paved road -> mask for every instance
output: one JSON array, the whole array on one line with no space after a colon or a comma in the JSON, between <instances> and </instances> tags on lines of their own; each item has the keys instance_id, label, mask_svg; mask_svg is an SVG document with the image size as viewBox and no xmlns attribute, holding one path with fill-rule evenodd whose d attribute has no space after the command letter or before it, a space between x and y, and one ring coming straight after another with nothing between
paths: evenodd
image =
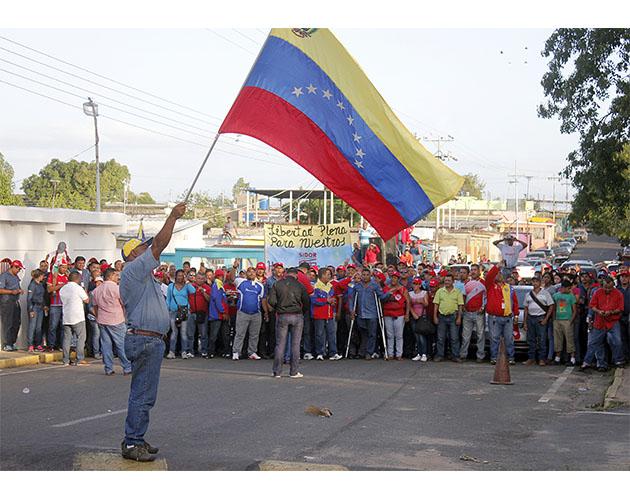
<instances>
[{"instance_id":1,"label":"paved road","mask_svg":"<svg viewBox=\"0 0 630 500\"><path fill-rule=\"evenodd\" d=\"M334 464L354 469L581 470L630 470L630 410L621 408L608 413L595 410L611 380L611 373L586 375L566 367L512 367L513 386L497 386L489 384L494 369L488 364L419 363L352 360L302 362L303 379L271 378L271 361L193 360L165 360L158 399L147 439L159 447L169 469L196 470L243 470L255 468L263 461ZM78 459L88 453L106 455L117 451L122 436L129 379L123 376L105 377L98 362L86 367L41 366L28 369L15 369L0 371L0 469L55 470L77 468ZM314 417L303 413L308 405L327 406L335 413L331 418ZM579 250L594 256L609 251L595 238Z\"/></svg>"},{"instance_id":2,"label":"paved road","mask_svg":"<svg viewBox=\"0 0 630 500\"><path fill-rule=\"evenodd\" d=\"M596 263L606 260L615 260L617 257L617 253L621 248L617 240L606 236L589 234L589 240L583 244L579 244L571 256L570 259L584 259L591 260Z\"/></svg>"}]
</instances>

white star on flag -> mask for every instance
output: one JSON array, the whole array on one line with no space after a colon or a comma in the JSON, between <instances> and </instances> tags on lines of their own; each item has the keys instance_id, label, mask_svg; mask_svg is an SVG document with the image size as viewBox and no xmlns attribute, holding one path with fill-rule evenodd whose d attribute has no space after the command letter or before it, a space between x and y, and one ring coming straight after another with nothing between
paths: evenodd
<instances>
[{"instance_id":1,"label":"white star on flag","mask_svg":"<svg viewBox=\"0 0 630 500\"><path fill-rule=\"evenodd\" d=\"M341 101L337 101L337 102L336 106L340 108L341 110L345 110L345 106L344 105Z\"/></svg>"},{"instance_id":2,"label":"white star on flag","mask_svg":"<svg viewBox=\"0 0 630 500\"><path fill-rule=\"evenodd\" d=\"M317 89L316 86L315 88L311 82L307 88L309 94L315 94Z\"/></svg>"},{"instance_id":3,"label":"white star on flag","mask_svg":"<svg viewBox=\"0 0 630 500\"><path fill-rule=\"evenodd\" d=\"M358 142L360 141L362 137L360 136L355 132L353 135L353 137L354 141Z\"/></svg>"},{"instance_id":4,"label":"white star on flag","mask_svg":"<svg viewBox=\"0 0 630 500\"><path fill-rule=\"evenodd\" d=\"M302 87L294 87L293 93L292 91L291 94L296 95L294 96L298 97L303 94Z\"/></svg>"},{"instance_id":5,"label":"white star on flag","mask_svg":"<svg viewBox=\"0 0 630 500\"><path fill-rule=\"evenodd\" d=\"M362 161L356 160L354 161L356 162L354 162L357 167L358 168L362 168L360 169L364 168L362 164Z\"/></svg>"},{"instance_id":6,"label":"white star on flag","mask_svg":"<svg viewBox=\"0 0 630 500\"><path fill-rule=\"evenodd\" d=\"M350 126L353 124L354 120L355 119L351 116L348 116L347 119Z\"/></svg>"},{"instance_id":7,"label":"white star on flag","mask_svg":"<svg viewBox=\"0 0 630 500\"><path fill-rule=\"evenodd\" d=\"M357 149L355 156L357 156L361 158L362 159L365 155L365 153L361 150L363 149Z\"/></svg>"},{"instance_id":8,"label":"white star on flag","mask_svg":"<svg viewBox=\"0 0 630 500\"><path fill-rule=\"evenodd\" d=\"M329 100L332 96L332 94L329 90L325 90L324 92L323 90L323 97Z\"/></svg>"}]
</instances>

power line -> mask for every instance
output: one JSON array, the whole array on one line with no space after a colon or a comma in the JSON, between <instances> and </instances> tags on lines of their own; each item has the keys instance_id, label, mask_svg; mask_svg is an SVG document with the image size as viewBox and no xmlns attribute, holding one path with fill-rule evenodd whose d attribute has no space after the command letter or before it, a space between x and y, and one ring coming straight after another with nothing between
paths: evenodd
<instances>
[{"instance_id":1,"label":"power line","mask_svg":"<svg viewBox=\"0 0 630 500\"><path fill-rule=\"evenodd\" d=\"M206 31L208 31L212 33L226 41L245 51L250 54L255 56L256 54L250 50L246 48L234 41L222 35L216 31L211 29L206 29Z\"/></svg>"},{"instance_id":2,"label":"power line","mask_svg":"<svg viewBox=\"0 0 630 500\"><path fill-rule=\"evenodd\" d=\"M33 48L21 43L0 35L0 39L4 40L36 53L62 63L98 77L117 84L143 94L193 112L219 120L222 120L215 116L161 97L138 88L100 74L46 53Z\"/></svg>"},{"instance_id":3,"label":"power line","mask_svg":"<svg viewBox=\"0 0 630 500\"><path fill-rule=\"evenodd\" d=\"M0 57L0 61L10 64L19 68L71 87L119 104L162 118L205 132L208 132L208 129L189 124L164 115L147 110L122 101L117 100L89 89L75 85L65 81L18 64ZM22 78L27 78L21 75L13 73L7 70L3 70L9 73L13 74Z\"/></svg>"},{"instance_id":4,"label":"power line","mask_svg":"<svg viewBox=\"0 0 630 500\"><path fill-rule=\"evenodd\" d=\"M0 49L35 63L65 74L70 76L93 84L107 89L114 92L118 93L145 103L186 117L203 123L207 123L207 119L203 119L186 114L147 100L127 93L108 86L66 71L47 64L14 51L12 51L1 46Z\"/></svg>"},{"instance_id":5,"label":"power line","mask_svg":"<svg viewBox=\"0 0 630 500\"><path fill-rule=\"evenodd\" d=\"M254 43L257 47L260 46L260 42L252 38L246 34L239 31L240 30L234 29L232 30L234 31L241 36Z\"/></svg>"},{"instance_id":6,"label":"power line","mask_svg":"<svg viewBox=\"0 0 630 500\"><path fill-rule=\"evenodd\" d=\"M103 118L152 133L158 135L166 137L186 143L191 144L205 148L207 148L209 144L204 144L162 132L106 115L100 114ZM82 107L66 102L56 98L15 84L4 80L0 79L0 83L2 83L59 103L76 109L82 110ZM230 155L281 166L285 167L286 165L273 161L249 156L220 148L217 148L217 150Z\"/></svg>"}]
</instances>

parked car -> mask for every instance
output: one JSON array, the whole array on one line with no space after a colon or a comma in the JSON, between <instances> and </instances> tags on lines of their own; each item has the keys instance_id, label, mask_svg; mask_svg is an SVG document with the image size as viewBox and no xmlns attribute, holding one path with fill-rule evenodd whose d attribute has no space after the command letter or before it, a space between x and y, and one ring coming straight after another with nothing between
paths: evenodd
<instances>
[{"instance_id":1,"label":"parked car","mask_svg":"<svg viewBox=\"0 0 630 500\"><path fill-rule=\"evenodd\" d=\"M547 256L544 251L533 251L526 254L525 260L540 259L546 259Z\"/></svg>"},{"instance_id":2,"label":"parked car","mask_svg":"<svg viewBox=\"0 0 630 500\"><path fill-rule=\"evenodd\" d=\"M561 264L559 268L561 272L569 272L572 268L577 272L587 272L595 276L597 275L597 270L594 264L589 260L567 260Z\"/></svg>"},{"instance_id":3,"label":"parked car","mask_svg":"<svg viewBox=\"0 0 630 500\"><path fill-rule=\"evenodd\" d=\"M527 259L527 263L528 261L534 268L536 272L540 272L543 273L547 270L549 270L553 269L553 264L547 260L545 259Z\"/></svg>"},{"instance_id":4,"label":"parked car","mask_svg":"<svg viewBox=\"0 0 630 500\"><path fill-rule=\"evenodd\" d=\"M567 241L564 245L560 244L559 246L554 248L554 252L555 256L564 256L569 257L572 252L572 247L570 243L568 242Z\"/></svg>"},{"instance_id":5,"label":"parked car","mask_svg":"<svg viewBox=\"0 0 630 500\"><path fill-rule=\"evenodd\" d=\"M537 250L545 253L545 259L551 261L555 255L554 250L550 248L546 249L543 249Z\"/></svg>"},{"instance_id":6,"label":"parked car","mask_svg":"<svg viewBox=\"0 0 630 500\"><path fill-rule=\"evenodd\" d=\"M535 269L533 265L526 261L518 261L515 269L518 273L521 279L532 279L535 273Z\"/></svg>"},{"instance_id":7,"label":"parked car","mask_svg":"<svg viewBox=\"0 0 630 500\"><path fill-rule=\"evenodd\" d=\"M570 249L570 252L574 252L572 251L574 250L576 245L573 241L569 240L562 240L559 244L560 247L564 246Z\"/></svg>"},{"instance_id":8,"label":"parked car","mask_svg":"<svg viewBox=\"0 0 630 500\"><path fill-rule=\"evenodd\" d=\"M554 257L552 263L554 267L554 269L558 269L567 259L568 261L568 255L564 255L562 256L558 256Z\"/></svg>"},{"instance_id":9,"label":"parked car","mask_svg":"<svg viewBox=\"0 0 630 500\"><path fill-rule=\"evenodd\" d=\"M588 234L587 230L582 228L578 228L573 231L573 236L580 242L584 243L588 241Z\"/></svg>"}]
</instances>

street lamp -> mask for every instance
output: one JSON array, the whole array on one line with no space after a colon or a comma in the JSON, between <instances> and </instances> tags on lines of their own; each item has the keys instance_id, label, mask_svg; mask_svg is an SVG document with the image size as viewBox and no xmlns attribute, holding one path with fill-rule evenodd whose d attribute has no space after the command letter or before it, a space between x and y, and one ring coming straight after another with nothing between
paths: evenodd
<instances>
[{"instance_id":1,"label":"street lamp","mask_svg":"<svg viewBox=\"0 0 630 500\"><path fill-rule=\"evenodd\" d=\"M99 139L97 123L98 109L98 105L88 96L88 102L83 103L83 112L88 116L92 116L94 120L95 138L96 171L96 212L101 212L100 179L99 156Z\"/></svg>"}]
</instances>

